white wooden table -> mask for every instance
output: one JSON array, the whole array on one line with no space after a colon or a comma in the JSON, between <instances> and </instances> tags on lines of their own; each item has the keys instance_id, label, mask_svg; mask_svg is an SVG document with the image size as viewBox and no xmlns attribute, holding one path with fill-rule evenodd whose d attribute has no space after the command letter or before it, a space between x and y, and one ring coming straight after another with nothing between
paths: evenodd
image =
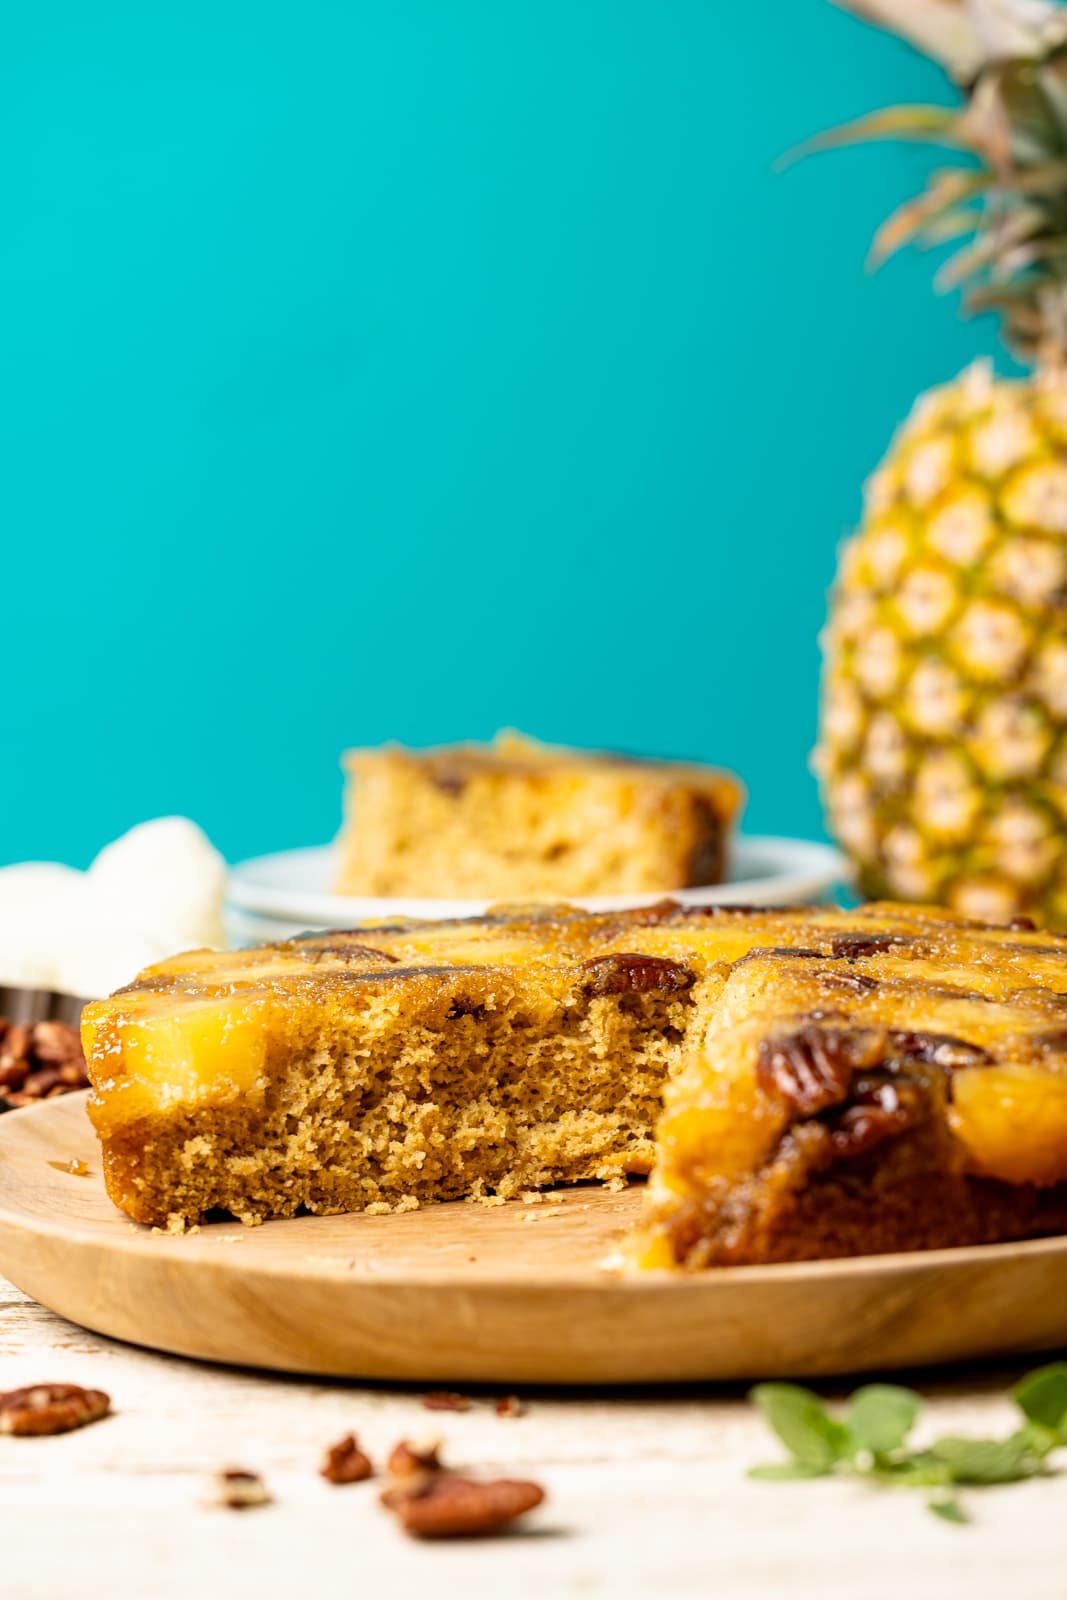
<instances>
[{"instance_id":1,"label":"white wooden table","mask_svg":"<svg viewBox=\"0 0 1067 1600\"><path fill-rule=\"evenodd\" d=\"M109 1391L115 1415L83 1431L49 1439L0 1439L0 1595L5 1600L167 1600L172 1596L246 1597L250 1600L457 1595L482 1600L567 1596L699 1596L701 1600L985 1600L1067 1600L1067 1470L1065 1476L967 1496L975 1521L963 1529L937 1521L916 1494L880 1492L842 1481L769 1485L745 1479L748 1464L777 1457L779 1449L740 1394L712 1389L664 1394L535 1394L521 1419L498 1418L487 1397L466 1413L429 1413L417 1393L285 1379L201 1365L118 1345L62 1322L0 1280L0 1389L32 1382L73 1382ZM378 1461L398 1438L440 1434L448 1462L542 1481L550 1498L520 1536L447 1545L412 1543L378 1505L375 1483L333 1488L316 1475L323 1448L353 1428ZM930 1399L925 1419L935 1432L1006 1430L1013 1412L1002 1396L1013 1378L1037 1361L919 1383ZM204 1507L205 1488L213 1471L230 1464L261 1471L275 1499L268 1508L240 1513Z\"/></svg>"}]
</instances>

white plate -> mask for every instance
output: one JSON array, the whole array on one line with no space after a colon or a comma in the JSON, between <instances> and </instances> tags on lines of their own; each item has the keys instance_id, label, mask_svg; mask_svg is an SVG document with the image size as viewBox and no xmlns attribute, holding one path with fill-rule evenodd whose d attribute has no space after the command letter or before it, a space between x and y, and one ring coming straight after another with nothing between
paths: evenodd
<instances>
[{"instance_id":1,"label":"white plate","mask_svg":"<svg viewBox=\"0 0 1067 1600\"><path fill-rule=\"evenodd\" d=\"M328 846L279 852L249 860L234 867L229 884L231 931L236 939L279 938L313 928L347 928L371 919L401 916L441 918L482 915L491 901L474 900L344 897L329 892L336 873L336 847ZM741 836L734 843L729 881L721 885L641 895L583 897L574 901L592 910L610 910L652 903L667 893L684 904L698 905L715 903L765 905L803 904L820 898L846 875L841 854L826 844L785 838Z\"/></svg>"}]
</instances>

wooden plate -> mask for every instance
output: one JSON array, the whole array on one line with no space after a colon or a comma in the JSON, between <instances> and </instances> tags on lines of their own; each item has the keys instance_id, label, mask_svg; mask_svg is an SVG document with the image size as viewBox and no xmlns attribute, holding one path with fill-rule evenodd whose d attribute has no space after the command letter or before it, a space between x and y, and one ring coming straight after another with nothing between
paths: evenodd
<instances>
[{"instance_id":1,"label":"wooden plate","mask_svg":"<svg viewBox=\"0 0 1067 1600\"><path fill-rule=\"evenodd\" d=\"M637 1211L640 1193L611 1194L596 1186L570 1189L562 1201L489 1207L455 1202L395 1215L300 1218L249 1229L218 1223L176 1238L134 1225L112 1207L104 1192L96 1143L80 1093L0 1118L0 1272L47 1307L95 1331L165 1351L223 1362L297 1372L433 1383L622 1383L815 1375L890 1368L1050 1348L1067 1343L1067 1237L988 1247L771 1267L720 1269L683 1279L653 1274L643 1281L620 1279L601 1265ZM74 1157L89 1163L88 1178L62 1170Z\"/></svg>"}]
</instances>

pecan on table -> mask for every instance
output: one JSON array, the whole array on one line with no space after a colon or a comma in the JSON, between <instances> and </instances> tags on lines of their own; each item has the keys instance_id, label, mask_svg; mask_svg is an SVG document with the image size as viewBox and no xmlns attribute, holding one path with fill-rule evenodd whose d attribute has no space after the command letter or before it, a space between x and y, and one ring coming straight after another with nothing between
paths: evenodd
<instances>
[{"instance_id":1,"label":"pecan on table","mask_svg":"<svg viewBox=\"0 0 1067 1600\"><path fill-rule=\"evenodd\" d=\"M471 1409L472 1401L467 1397L457 1392L443 1391L431 1391L423 1395L421 1404L425 1410L435 1411L465 1412Z\"/></svg>"},{"instance_id":2,"label":"pecan on table","mask_svg":"<svg viewBox=\"0 0 1067 1600\"><path fill-rule=\"evenodd\" d=\"M271 1503L272 1498L259 1474L244 1469L230 1468L216 1473L208 1503L212 1506L226 1509L241 1510L257 1508Z\"/></svg>"},{"instance_id":3,"label":"pecan on table","mask_svg":"<svg viewBox=\"0 0 1067 1600\"><path fill-rule=\"evenodd\" d=\"M471 1479L443 1468L436 1446L420 1449L404 1441L396 1447L389 1458L390 1486L381 1494L381 1503L395 1513L403 1531L415 1538L455 1538L487 1536L498 1532L543 1501L545 1491L533 1482L503 1479L495 1480Z\"/></svg>"},{"instance_id":4,"label":"pecan on table","mask_svg":"<svg viewBox=\"0 0 1067 1600\"><path fill-rule=\"evenodd\" d=\"M369 1457L359 1446L356 1436L350 1433L328 1449L320 1469L320 1475L332 1484L341 1485L363 1481L373 1475L373 1465Z\"/></svg>"},{"instance_id":5,"label":"pecan on table","mask_svg":"<svg viewBox=\"0 0 1067 1600\"><path fill-rule=\"evenodd\" d=\"M59 1434L87 1425L104 1417L110 1409L110 1398L105 1392L68 1384L38 1384L0 1393L0 1434L19 1436L39 1436Z\"/></svg>"}]
</instances>

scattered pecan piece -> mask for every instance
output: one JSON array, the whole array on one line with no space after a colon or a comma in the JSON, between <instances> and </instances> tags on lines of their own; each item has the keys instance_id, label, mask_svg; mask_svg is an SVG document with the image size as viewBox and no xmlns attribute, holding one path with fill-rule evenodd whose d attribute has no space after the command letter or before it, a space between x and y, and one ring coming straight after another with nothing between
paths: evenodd
<instances>
[{"instance_id":1,"label":"scattered pecan piece","mask_svg":"<svg viewBox=\"0 0 1067 1600\"><path fill-rule=\"evenodd\" d=\"M399 1489L416 1483L426 1482L435 1474L443 1470L439 1455L439 1445L437 1441L431 1441L418 1446L404 1439L395 1446L387 1459L387 1470L392 1487L383 1492L383 1503L387 1503L386 1496L390 1494L393 1488Z\"/></svg>"},{"instance_id":2,"label":"scattered pecan piece","mask_svg":"<svg viewBox=\"0 0 1067 1600\"><path fill-rule=\"evenodd\" d=\"M618 952L588 959L581 963L581 969L587 976L586 990L593 995L612 995L628 993L678 992L691 986L696 978L694 972L683 963L666 958L638 953Z\"/></svg>"},{"instance_id":3,"label":"scattered pecan piece","mask_svg":"<svg viewBox=\"0 0 1067 1600\"><path fill-rule=\"evenodd\" d=\"M518 1418L526 1415L528 1408L521 1398L515 1395L508 1395L500 1398L495 1405L495 1411L498 1416L506 1418Z\"/></svg>"},{"instance_id":4,"label":"scattered pecan piece","mask_svg":"<svg viewBox=\"0 0 1067 1600\"><path fill-rule=\"evenodd\" d=\"M259 1474L242 1469L231 1468L220 1471L215 1477L209 1503L224 1509L243 1510L260 1507L271 1503L272 1498Z\"/></svg>"},{"instance_id":5,"label":"scattered pecan piece","mask_svg":"<svg viewBox=\"0 0 1067 1600\"><path fill-rule=\"evenodd\" d=\"M420 1449L404 1441L395 1448L388 1461L392 1484L380 1495L381 1503L396 1514L403 1531L417 1538L479 1537L495 1533L544 1501L544 1490L534 1482L515 1480L475 1480L443 1469L436 1446Z\"/></svg>"},{"instance_id":6,"label":"scattered pecan piece","mask_svg":"<svg viewBox=\"0 0 1067 1600\"><path fill-rule=\"evenodd\" d=\"M517 1480L475 1480L445 1473L436 1478L423 1493L391 1504L404 1531L414 1537L425 1538L481 1537L495 1533L542 1502L545 1492L534 1482Z\"/></svg>"},{"instance_id":7,"label":"scattered pecan piece","mask_svg":"<svg viewBox=\"0 0 1067 1600\"><path fill-rule=\"evenodd\" d=\"M332 1484L341 1485L362 1481L373 1475L372 1461L360 1447L354 1434L350 1433L328 1449L319 1474Z\"/></svg>"},{"instance_id":8,"label":"scattered pecan piece","mask_svg":"<svg viewBox=\"0 0 1067 1600\"><path fill-rule=\"evenodd\" d=\"M469 1398L458 1393L447 1391L432 1391L425 1394L422 1398L422 1404L425 1409L432 1411L464 1412L471 1409L471 1402Z\"/></svg>"},{"instance_id":9,"label":"scattered pecan piece","mask_svg":"<svg viewBox=\"0 0 1067 1600\"><path fill-rule=\"evenodd\" d=\"M94 1422L104 1417L110 1409L110 1398L106 1393L68 1384L42 1384L27 1386L0 1394L0 1434L20 1436L39 1436L63 1433Z\"/></svg>"}]
</instances>

